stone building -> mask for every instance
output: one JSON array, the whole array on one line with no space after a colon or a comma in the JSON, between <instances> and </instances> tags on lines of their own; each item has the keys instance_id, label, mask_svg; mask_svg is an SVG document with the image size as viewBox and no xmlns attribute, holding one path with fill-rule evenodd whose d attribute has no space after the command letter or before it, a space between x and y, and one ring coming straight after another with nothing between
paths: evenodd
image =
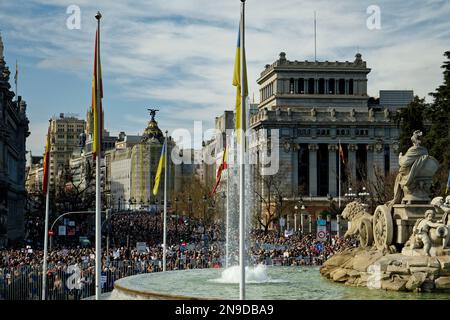
<instances>
[{"instance_id":1,"label":"stone building","mask_svg":"<svg viewBox=\"0 0 450 320\"><path fill-rule=\"evenodd\" d=\"M26 151L25 147L26 139L29 135L28 120L26 114L26 103L22 100L20 96L14 101L15 94L11 91L11 87L9 83L10 77L10 72L4 60L4 48L2 39L0 34L0 248L9 244L13 244L23 241L24 237L24 213L26 200L25 195L25 179Z\"/></svg>"},{"instance_id":2,"label":"stone building","mask_svg":"<svg viewBox=\"0 0 450 320\"><path fill-rule=\"evenodd\" d=\"M50 120L50 142L51 140L49 174L50 190L57 191L65 182L63 173L69 168L69 162L73 155L73 152L78 150L80 146L80 137L84 132L86 123L85 120L79 119L75 115L60 113L59 117L53 116Z\"/></svg>"},{"instance_id":3,"label":"stone building","mask_svg":"<svg viewBox=\"0 0 450 320\"><path fill-rule=\"evenodd\" d=\"M353 62L330 62L288 61L284 52L280 54L279 59L270 65L266 65L257 81L260 87L260 103L257 112L250 117L250 127L256 131L256 141L250 151L260 164L269 146L270 134L264 138L263 129L278 130L280 139L278 146L279 156L279 176L283 183L284 193L288 199L308 198L312 200L323 201L329 196L337 197L339 188L338 169L341 160L341 196L356 181L374 179L376 170L386 173L398 170L398 145L399 129L391 117L396 109L406 106L413 98L413 91L380 91L380 99L370 99L367 93L368 74L371 70L358 52ZM339 157L339 144L342 145L344 157Z\"/></svg>"},{"instance_id":4,"label":"stone building","mask_svg":"<svg viewBox=\"0 0 450 320\"><path fill-rule=\"evenodd\" d=\"M152 117L142 136L127 136L124 134L119 136L119 141L116 142L116 148L107 153L106 157L107 161L107 182L110 186L109 202L111 207L121 209L133 209L146 208L157 200L161 205L163 197L164 179L161 179L157 196L153 196L152 191L156 172L161 154L161 150L164 142L164 136L152 113ZM174 144L169 136L168 151L168 199L170 199L174 190L175 172L173 164L170 155Z\"/></svg>"}]
</instances>

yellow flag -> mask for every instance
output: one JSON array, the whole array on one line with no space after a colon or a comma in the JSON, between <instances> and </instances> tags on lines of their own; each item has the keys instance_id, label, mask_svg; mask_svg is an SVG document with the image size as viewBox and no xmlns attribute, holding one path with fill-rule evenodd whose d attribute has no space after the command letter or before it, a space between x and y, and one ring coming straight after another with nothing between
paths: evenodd
<instances>
[{"instance_id":1,"label":"yellow flag","mask_svg":"<svg viewBox=\"0 0 450 320\"><path fill-rule=\"evenodd\" d=\"M162 171L164 167L165 163L165 157L166 141L165 141L162 148L161 155L158 166L157 171L155 177L154 185L153 190L153 195L157 195L159 188L160 179L162 174Z\"/></svg>"},{"instance_id":2,"label":"yellow flag","mask_svg":"<svg viewBox=\"0 0 450 320\"><path fill-rule=\"evenodd\" d=\"M237 133L238 141L240 141L240 131L246 131L245 124L245 106L242 106L241 101L241 87L242 89L241 82L241 56L240 58L241 52L240 42L241 32L241 28L239 28L236 53L235 57L235 61L233 79L232 85L236 86L237 90L236 95L236 117L235 126ZM244 96L248 96L247 70L246 66L245 51L244 47L244 57L243 61L244 75ZM241 124L241 113L244 112L244 124Z\"/></svg>"}]
</instances>

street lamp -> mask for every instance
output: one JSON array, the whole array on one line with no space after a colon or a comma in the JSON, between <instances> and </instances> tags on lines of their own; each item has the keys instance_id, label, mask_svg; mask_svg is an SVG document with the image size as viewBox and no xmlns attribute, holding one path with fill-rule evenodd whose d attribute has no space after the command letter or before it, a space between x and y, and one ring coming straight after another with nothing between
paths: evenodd
<instances>
[{"instance_id":1,"label":"street lamp","mask_svg":"<svg viewBox=\"0 0 450 320\"><path fill-rule=\"evenodd\" d=\"M344 194L344 198L345 196L349 201L353 201L354 199L357 195L357 194L353 192L351 187L349 187L348 190L348 192Z\"/></svg>"},{"instance_id":2,"label":"street lamp","mask_svg":"<svg viewBox=\"0 0 450 320\"><path fill-rule=\"evenodd\" d=\"M358 193L358 195L361 199L363 203L365 202L366 198L367 197L371 195L369 194L371 193L367 192L366 187L362 187L362 191Z\"/></svg>"},{"instance_id":3,"label":"street lamp","mask_svg":"<svg viewBox=\"0 0 450 320\"><path fill-rule=\"evenodd\" d=\"M203 196L203 222L205 225L206 217L206 207L207 197L205 193Z\"/></svg>"},{"instance_id":4,"label":"street lamp","mask_svg":"<svg viewBox=\"0 0 450 320\"><path fill-rule=\"evenodd\" d=\"M179 199L178 197L175 197L174 201L175 203L175 213L178 214L178 207L177 206Z\"/></svg>"}]
</instances>

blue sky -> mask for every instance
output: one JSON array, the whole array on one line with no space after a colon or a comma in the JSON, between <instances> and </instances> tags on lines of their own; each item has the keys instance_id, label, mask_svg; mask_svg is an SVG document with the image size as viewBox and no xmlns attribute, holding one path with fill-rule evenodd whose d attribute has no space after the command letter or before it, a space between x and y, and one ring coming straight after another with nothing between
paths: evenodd
<instances>
[{"instance_id":1,"label":"blue sky","mask_svg":"<svg viewBox=\"0 0 450 320\"><path fill-rule=\"evenodd\" d=\"M214 118L226 109L232 109L235 92L231 84L239 15L240 1L222 0L125 0L121 1L57 0L0 0L0 28L5 46L5 59L13 75L16 58L20 69L19 93L27 101L31 135L28 139L27 148L35 154L42 154L48 118L61 112L77 114L83 118L90 104L94 36L96 24L94 16L98 9L102 12L102 61L105 97L104 102L106 127L113 135L123 130L132 135L142 132L148 119L146 108L157 106L161 111L158 117L161 129L193 128L193 121L204 121L204 129L214 127ZM269 64L277 59L279 52L285 51L289 60L313 60L313 17L316 10L318 18L318 60L353 60L358 47L372 71L369 75L368 89L370 95L377 96L380 89L412 89L423 98L442 82L440 66L450 39L450 2L441 0L381 1L350 0L342 1L327 0L311 1L288 0L247 0L247 53L250 96L258 97L257 79L265 64ZM381 10L381 30L369 30L366 25L368 5L377 4ZM66 26L68 5L77 5L81 10L81 30L69 30Z\"/></svg>"}]
</instances>

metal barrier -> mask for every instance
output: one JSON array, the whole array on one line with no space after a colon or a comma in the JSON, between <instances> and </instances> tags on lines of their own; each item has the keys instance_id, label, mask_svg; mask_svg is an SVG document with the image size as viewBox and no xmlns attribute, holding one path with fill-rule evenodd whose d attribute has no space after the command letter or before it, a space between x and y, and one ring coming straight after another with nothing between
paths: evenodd
<instances>
[{"instance_id":1,"label":"metal barrier","mask_svg":"<svg viewBox=\"0 0 450 320\"><path fill-rule=\"evenodd\" d=\"M93 264L89 262L84 262L73 265L49 265L47 276L47 300L80 300L93 296L95 292L95 269ZM40 300L42 296L42 266L20 266L12 268L0 268L0 300ZM121 278L139 274L149 273L162 271L162 260L153 260L149 259L141 261L125 260L109 262L109 265L104 265L102 272L102 293L111 292L114 287L114 282ZM259 256L251 256L250 263L255 265L261 263L270 266L287 266L320 265L327 257L278 257L274 258ZM167 270L179 270L203 268L215 268L223 266L223 257L207 259L191 259L187 258L174 260L168 259Z\"/></svg>"}]
</instances>

